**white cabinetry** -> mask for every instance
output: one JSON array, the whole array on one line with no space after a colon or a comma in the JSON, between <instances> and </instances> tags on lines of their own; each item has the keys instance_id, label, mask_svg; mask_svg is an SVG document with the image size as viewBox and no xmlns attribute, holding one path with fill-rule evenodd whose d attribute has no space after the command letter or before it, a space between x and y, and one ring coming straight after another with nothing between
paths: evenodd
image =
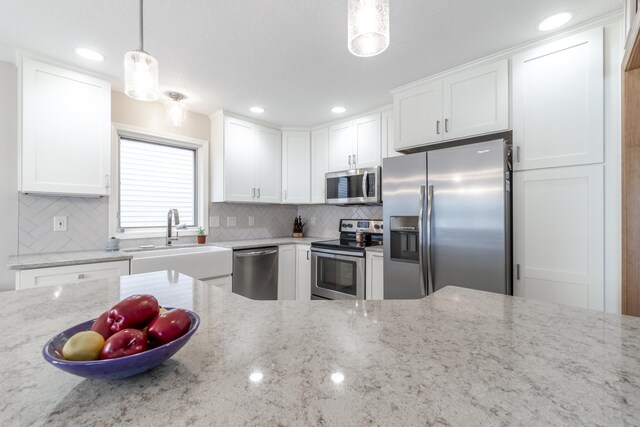
<instances>
[{"instance_id":1,"label":"white cabinetry","mask_svg":"<svg viewBox=\"0 0 640 427\"><path fill-rule=\"evenodd\" d=\"M509 128L509 68L508 59L495 63L474 67L442 78L421 83L406 89L394 92L395 130L395 150L405 149L443 141L462 138L505 130Z\"/></svg>"},{"instance_id":2,"label":"white cabinetry","mask_svg":"<svg viewBox=\"0 0 640 427\"><path fill-rule=\"evenodd\" d=\"M310 133L307 131L284 131L282 137L282 186L283 203L310 203L311 199L311 154Z\"/></svg>"},{"instance_id":3,"label":"white cabinetry","mask_svg":"<svg viewBox=\"0 0 640 427\"><path fill-rule=\"evenodd\" d=\"M330 172L342 171L351 169L376 167L380 165L381 157L381 113L375 113L367 116L360 117L329 127L329 141L328 148L329 168Z\"/></svg>"},{"instance_id":4,"label":"white cabinetry","mask_svg":"<svg viewBox=\"0 0 640 427\"><path fill-rule=\"evenodd\" d=\"M522 53L513 58L513 132L515 153L514 168L519 170L603 162L604 115L603 90L604 86L603 69L603 29L598 27Z\"/></svg>"},{"instance_id":5,"label":"white cabinetry","mask_svg":"<svg viewBox=\"0 0 640 427\"><path fill-rule=\"evenodd\" d=\"M213 116L212 120L211 163L211 201L271 203L280 203L282 183L281 181L282 171L281 165L282 157L281 149L282 143L280 131L243 120L231 117Z\"/></svg>"},{"instance_id":6,"label":"white cabinetry","mask_svg":"<svg viewBox=\"0 0 640 427\"><path fill-rule=\"evenodd\" d=\"M333 172L347 170L352 168L354 150L353 149L352 128L352 124L351 120L346 122L329 127L328 150L328 166L329 172Z\"/></svg>"},{"instance_id":7,"label":"white cabinetry","mask_svg":"<svg viewBox=\"0 0 640 427\"><path fill-rule=\"evenodd\" d=\"M382 112L381 116L382 154L382 158L394 157L397 156L402 155L402 153L395 151L394 146L395 128L394 123L394 113L393 108Z\"/></svg>"},{"instance_id":8,"label":"white cabinetry","mask_svg":"<svg viewBox=\"0 0 640 427\"><path fill-rule=\"evenodd\" d=\"M295 245L281 245L278 250L278 300L296 300L296 252Z\"/></svg>"},{"instance_id":9,"label":"white cabinetry","mask_svg":"<svg viewBox=\"0 0 640 427\"><path fill-rule=\"evenodd\" d=\"M366 283L365 296L367 300L380 300L384 299L384 257L382 252L366 252Z\"/></svg>"},{"instance_id":10,"label":"white cabinetry","mask_svg":"<svg viewBox=\"0 0 640 427\"><path fill-rule=\"evenodd\" d=\"M111 114L111 94L110 83L81 73L45 63L24 56L20 58L21 78L21 135L19 155L20 178L19 191L26 193L45 193L104 196L109 194L110 176Z\"/></svg>"},{"instance_id":11,"label":"white cabinetry","mask_svg":"<svg viewBox=\"0 0 640 427\"><path fill-rule=\"evenodd\" d=\"M326 200L326 185L325 174L329 171L328 154L328 138L329 132L328 128L321 128L313 131L311 135L311 203L315 203L324 204Z\"/></svg>"},{"instance_id":12,"label":"white cabinetry","mask_svg":"<svg viewBox=\"0 0 640 427\"><path fill-rule=\"evenodd\" d=\"M296 278L297 276L296 286L297 290L296 295L296 299L302 301L309 301L311 298L311 263L310 246L306 245L296 245Z\"/></svg>"},{"instance_id":13,"label":"white cabinetry","mask_svg":"<svg viewBox=\"0 0 640 427\"><path fill-rule=\"evenodd\" d=\"M121 276L129 275L129 261L117 261L111 262L66 266L16 271L16 290L32 288L72 284L88 282L100 279L106 279L117 278Z\"/></svg>"},{"instance_id":14,"label":"white cabinetry","mask_svg":"<svg viewBox=\"0 0 640 427\"><path fill-rule=\"evenodd\" d=\"M603 242L604 236L603 179L603 165L580 166L515 172L513 189L514 199L514 295L558 303L600 310L604 308L603 272L604 266Z\"/></svg>"}]
</instances>

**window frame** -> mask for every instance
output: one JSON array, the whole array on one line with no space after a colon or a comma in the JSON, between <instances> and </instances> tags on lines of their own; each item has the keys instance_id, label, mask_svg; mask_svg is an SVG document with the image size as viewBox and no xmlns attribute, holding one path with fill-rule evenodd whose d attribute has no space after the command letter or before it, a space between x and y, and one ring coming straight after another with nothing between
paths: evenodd
<instances>
[{"instance_id":1,"label":"window frame","mask_svg":"<svg viewBox=\"0 0 640 427\"><path fill-rule=\"evenodd\" d=\"M205 230L205 234L208 234L208 194L209 190L208 181L209 174L208 169L208 141L187 137L181 135L150 131L145 129L118 123L112 123L112 160L111 171L113 178L109 196L109 237L114 237L125 240L134 239L161 238L166 236L166 227L152 227L130 228L123 232L119 227L118 217L120 208L120 137L127 138L143 142L154 143L182 148L195 149L195 165L196 169L195 186L195 206L196 210L195 215L196 225L178 231L180 236L196 236L198 226L202 226Z\"/></svg>"}]
</instances>

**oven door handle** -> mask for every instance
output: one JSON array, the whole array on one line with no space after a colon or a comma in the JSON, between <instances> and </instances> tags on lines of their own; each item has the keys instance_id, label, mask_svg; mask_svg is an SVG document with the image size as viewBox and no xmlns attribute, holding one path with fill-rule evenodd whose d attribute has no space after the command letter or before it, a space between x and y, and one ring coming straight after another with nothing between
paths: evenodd
<instances>
[{"instance_id":1,"label":"oven door handle","mask_svg":"<svg viewBox=\"0 0 640 427\"><path fill-rule=\"evenodd\" d=\"M347 260L355 258L364 258L366 254L362 253L335 250L331 249L327 249L311 248L311 254L320 257L334 258L339 259L343 259Z\"/></svg>"}]
</instances>

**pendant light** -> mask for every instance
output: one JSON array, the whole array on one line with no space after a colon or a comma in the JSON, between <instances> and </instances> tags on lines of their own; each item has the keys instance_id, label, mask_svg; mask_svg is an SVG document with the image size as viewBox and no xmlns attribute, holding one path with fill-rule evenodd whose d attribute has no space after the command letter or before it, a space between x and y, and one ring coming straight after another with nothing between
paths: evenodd
<instances>
[{"instance_id":1,"label":"pendant light","mask_svg":"<svg viewBox=\"0 0 640 427\"><path fill-rule=\"evenodd\" d=\"M127 52L124 59L125 79L125 94L130 97L138 100L147 101L153 101L158 99L158 63L156 59L144 51L143 20L143 0L140 0L140 49Z\"/></svg>"},{"instance_id":2,"label":"pendant light","mask_svg":"<svg viewBox=\"0 0 640 427\"><path fill-rule=\"evenodd\" d=\"M181 101L187 97L179 93L175 92L166 92L166 95L171 99L165 103L167 121L174 126L186 126L188 121L188 113L186 105Z\"/></svg>"},{"instance_id":3,"label":"pendant light","mask_svg":"<svg viewBox=\"0 0 640 427\"><path fill-rule=\"evenodd\" d=\"M377 55L386 50L389 45L389 0L348 0L348 49L354 55L361 57L368 57Z\"/></svg>"}]
</instances>

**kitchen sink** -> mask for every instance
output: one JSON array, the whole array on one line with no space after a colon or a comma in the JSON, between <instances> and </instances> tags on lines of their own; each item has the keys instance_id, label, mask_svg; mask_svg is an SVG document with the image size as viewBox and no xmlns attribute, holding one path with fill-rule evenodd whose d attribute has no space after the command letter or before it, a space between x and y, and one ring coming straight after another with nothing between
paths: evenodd
<instances>
[{"instance_id":1,"label":"kitchen sink","mask_svg":"<svg viewBox=\"0 0 640 427\"><path fill-rule=\"evenodd\" d=\"M232 274L232 249L214 246L194 246L192 247L179 247L173 248L167 247L147 249L134 249L125 251L132 255L131 264L131 274L168 270L174 270L198 279L228 276Z\"/></svg>"}]
</instances>

